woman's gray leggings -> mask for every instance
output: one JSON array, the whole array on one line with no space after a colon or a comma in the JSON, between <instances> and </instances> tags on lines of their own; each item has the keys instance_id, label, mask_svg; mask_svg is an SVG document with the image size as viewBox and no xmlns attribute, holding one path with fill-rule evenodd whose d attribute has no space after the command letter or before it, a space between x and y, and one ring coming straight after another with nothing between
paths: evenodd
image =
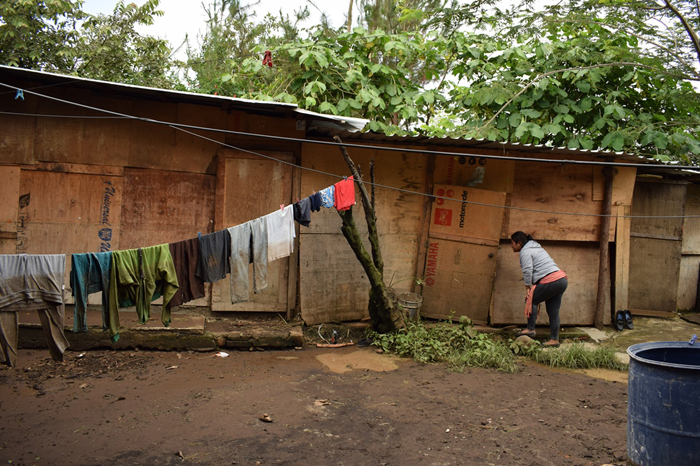
<instances>
[{"instance_id":1,"label":"woman's gray leggings","mask_svg":"<svg viewBox=\"0 0 700 466\"><path fill-rule=\"evenodd\" d=\"M531 315L528 319L527 326L528 330L535 330L538 308L538 304L545 302L547 312L549 317L550 335L550 340L559 340L559 334L560 323L559 312L563 294L568 286L568 281L566 277L546 284L537 284L533 296L533 306Z\"/></svg>"}]
</instances>

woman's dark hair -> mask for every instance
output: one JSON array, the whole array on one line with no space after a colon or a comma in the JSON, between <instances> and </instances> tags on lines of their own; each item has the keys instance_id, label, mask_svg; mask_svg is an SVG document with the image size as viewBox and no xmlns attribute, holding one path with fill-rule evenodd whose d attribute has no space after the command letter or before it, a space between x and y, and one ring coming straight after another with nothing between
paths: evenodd
<instances>
[{"instance_id":1,"label":"woman's dark hair","mask_svg":"<svg viewBox=\"0 0 700 466\"><path fill-rule=\"evenodd\" d=\"M523 247L528 241L533 240L532 236L525 233L521 231L517 231L511 235L511 239L516 243L520 243Z\"/></svg>"}]
</instances>

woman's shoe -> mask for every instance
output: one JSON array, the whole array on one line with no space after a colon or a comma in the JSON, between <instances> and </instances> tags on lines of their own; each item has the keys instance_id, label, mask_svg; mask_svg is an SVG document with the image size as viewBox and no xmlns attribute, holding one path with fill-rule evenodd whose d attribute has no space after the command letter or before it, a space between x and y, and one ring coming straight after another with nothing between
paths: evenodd
<instances>
[{"instance_id":1,"label":"woman's shoe","mask_svg":"<svg viewBox=\"0 0 700 466\"><path fill-rule=\"evenodd\" d=\"M631 313L629 310L625 310L624 313L624 318L625 324L628 329L633 329L634 327Z\"/></svg>"},{"instance_id":2,"label":"woman's shoe","mask_svg":"<svg viewBox=\"0 0 700 466\"><path fill-rule=\"evenodd\" d=\"M560 347L560 345L559 341L557 341L551 340L546 342L541 345L545 348L556 348Z\"/></svg>"},{"instance_id":3,"label":"woman's shoe","mask_svg":"<svg viewBox=\"0 0 700 466\"><path fill-rule=\"evenodd\" d=\"M534 339L536 336L536 331L534 330L523 329L516 335L521 336L527 336Z\"/></svg>"},{"instance_id":4,"label":"woman's shoe","mask_svg":"<svg viewBox=\"0 0 700 466\"><path fill-rule=\"evenodd\" d=\"M615 326L618 331L622 331L624 329L625 323L625 311L619 310L616 312L615 321Z\"/></svg>"}]
</instances>

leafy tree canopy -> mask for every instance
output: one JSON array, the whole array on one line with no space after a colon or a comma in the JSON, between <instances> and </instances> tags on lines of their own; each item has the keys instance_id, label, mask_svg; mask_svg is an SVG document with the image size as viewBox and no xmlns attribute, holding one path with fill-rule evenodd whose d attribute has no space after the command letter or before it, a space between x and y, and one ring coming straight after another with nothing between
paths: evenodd
<instances>
[{"instance_id":1,"label":"leafy tree canopy","mask_svg":"<svg viewBox=\"0 0 700 466\"><path fill-rule=\"evenodd\" d=\"M84 77L140 85L168 88L175 86L177 81L172 70L171 51L167 41L140 34L135 30L138 26L152 24L154 18L163 14L158 8L159 0L148 0L141 6L119 1L111 15L90 15L82 10L83 0L0 0L0 63L11 66L78 75Z\"/></svg>"}]
</instances>

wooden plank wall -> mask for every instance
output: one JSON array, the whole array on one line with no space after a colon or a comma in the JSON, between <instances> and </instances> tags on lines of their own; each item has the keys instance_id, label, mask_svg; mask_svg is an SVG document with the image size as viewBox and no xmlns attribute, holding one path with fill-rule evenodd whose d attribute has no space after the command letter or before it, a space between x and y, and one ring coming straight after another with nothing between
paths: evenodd
<instances>
[{"instance_id":1,"label":"wooden plank wall","mask_svg":"<svg viewBox=\"0 0 700 466\"><path fill-rule=\"evenodd\" d=\"M683 229L683 216L685 211L686 183L649 181L640 179L635 187L632 211L630 257L630 284L629 305L630 309L675 312L676 308L681 260ZM643 218L639 216L679 216L679 218Z\"/></svg>"},{"instance_id":2,"label":"wooden plank wall","mask_svg":"<svg viewBox=\"0 0 700 466\"><path fill-rule=\"evenodd\" d=\"M677 308L683 310L690 310L695 309L697 290L699 267L700 269L700 218L684 218L683 226L682 255L678 287ZM685 211L686 216L700 216L700 186L691 183L687 188Z\"/></svg>"},{"instance_id":3,"label":"wooden plank wall","mask_svg":"<svg viewBox=\"0 0 700 466\"><path fill-rule=\"evenodd\" d=\"M367 316L369 283L362 268L340 230L342 222L335 210L322 208L320 213L313 213L311 226L300 230L300 289L302 318L308 324L341 320L359 319ZM414 276L418 246L417 242L421 231L424 197L377 187L377 214L380 239L385 265L385 279L388 284L393 276L398 291L410 290L411 285L410 277ZM369 180L369 160L375 156L375 170L377 183L413 191L423 192L425 183L426 157L422 155L349 148L350 157L361 167L364 177ZM335 183L350 173L338 149L305 143L302 147L302 166L338 175L336 177L305 171L301 174L301 195L306 196ZM352 209L362 235L367 233L362 206L358 204Z\"/></svg>"}]
</instances>

